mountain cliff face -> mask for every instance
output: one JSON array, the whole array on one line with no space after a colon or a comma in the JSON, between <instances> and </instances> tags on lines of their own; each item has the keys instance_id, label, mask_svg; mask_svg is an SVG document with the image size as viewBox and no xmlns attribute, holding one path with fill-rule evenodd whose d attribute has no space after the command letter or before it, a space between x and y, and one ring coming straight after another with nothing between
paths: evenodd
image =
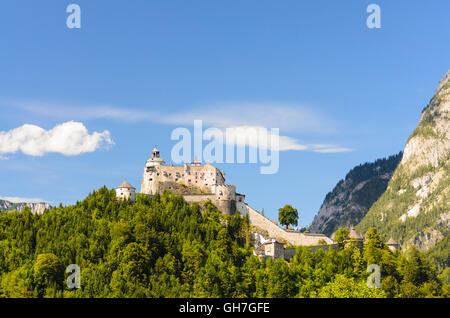
<instances>
[{"instance_id":1,"label":"mountain cliff face","mask_svg":"<svg viewBox=\"0 0 450 318\"><path fill-rule=\"evenodd\" d=\"M386 239L391 236L402 244L404 249L414 245L422 250L428 250L440 242L448 242L448 239L442 240L449 235L450 223L450 107L450 70L438 84L438 89L429 104L422 112L418 126L409 138L405 147L403 157L392 178L385 192L374 204L356 229L364 233L369 227L376 226Z\"/></svg>"},{"instance_id":2,"label":"mountain cliff face","mask_svg":"<svg viewBox=\"0 0 450 318\"><path fill-rule=\"evenodd\" d=\"M0 211L7 211L14 210L21 211L26 207L28 206L33 214L41 214L46 210L44 209L49 209L52 207L47 203L43 202L39 203L25 203L27 202L19 203L13 203L9 201L4 200L0 200Z\"/></svg>"},{"instance_id":3,"label":"mountain cliff face","mask_svg":"<svg viewBox=\"0 0 450 318\"><path fill-rule=\"evenodd\" d=\"M335 187L332 192L328 193L318 213L314 219L309 229L312 232L322 233L329 236L340 227L351 227L357 225L366 214L371 206L381 195L385 190L394 171L401 159L403 153L399 153L386 159L379 159L372 163L365 163L354 168L346 175L345 180L341 180Z\"/></svg>"}]
</instances>

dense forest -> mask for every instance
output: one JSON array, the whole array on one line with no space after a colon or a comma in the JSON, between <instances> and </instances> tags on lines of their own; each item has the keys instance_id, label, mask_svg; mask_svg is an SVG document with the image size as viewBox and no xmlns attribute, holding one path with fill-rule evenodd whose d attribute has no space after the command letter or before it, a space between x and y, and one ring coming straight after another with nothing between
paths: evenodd
<instances>
[{"instance_id":1,"label":"dense forest","mask_svg":"<svg viewBox=\"0 0 450 318\"><path fill-rule=\"evenodd\" d=\"M296 255L288 262L284 260L261 259L252 254L252 239L248 220L238 215L224 216L210 203L189 205L179 196L167 192L152 198L138 194L136 202L117 202L114 191L103 187L75 205L50 209L41 215L34 215L27 209L21 212L12 211L0 213L0 297L449 297L449 273L446 269L439 277L432 264L415 248L403 254L390 252L375 229L369 230L362 249L341 230L338 239L338 249L319 250L314 253L307 247L298 247ZM81 269L81 288L68 289L66 267L70 264L78 264ZM381 269L381 288L368 288L366 281L369 275L367 264L378 264Z\"/></svg>"}]
</instances>

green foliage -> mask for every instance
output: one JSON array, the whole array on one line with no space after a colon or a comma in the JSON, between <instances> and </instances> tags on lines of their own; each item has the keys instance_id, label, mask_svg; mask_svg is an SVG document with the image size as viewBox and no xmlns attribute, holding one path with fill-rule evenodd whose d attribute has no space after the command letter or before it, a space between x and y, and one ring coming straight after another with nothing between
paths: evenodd
<instances>
[{"instance_id":1,"label":"green foliage","mask_svg":"<svg viewBox=\"0 0 450 318\"><path fill-rule=\"evenodd\" d=\"M326 240L322 239L319 239L318 243L316 244L320 246L323 245L327 245L327 244Z\"/></svg>"},{"instance_id":2,"label":"green foliage","mask_svg":"<svg viewBox=\"0 0 450 318\"><path fill-rule=\"evenodd\" d=\"M381 176L386 173L391 173L395 170L399 163L402 157L403 153L399 152L397 155L393 155L387 158L379 159L372 163L368 163L362 164L354 168L346 175L345 179L350 179L357 183L368 180L375 176Z\"/></svg>"},{"instance_id":3,"label":"green foliage","mask_svg":"<svg viewBox=\"0 0 450 318\"><path fill-rule=\"evenodd\" d=\"M323 287L319 290L318 297L325 298L382 298L386 297L385 293L382 289L374 288L369 288L366 283L361 281L359 282L355 281L353 278L349 278L344 275L339 274L335 276L334 280Z\"/></svg>"},{"instance_id":4,"label":"green foliage","mask_svg":"<svg viewBox=\"0 0 450 318\"><path fill-rule=\"evenodd\" d=\"M447 267L439 276L439 277L442 282L446 284L450 284L450 267Z\"/></svg>"},{"instance_id":5,"label":"green foliage","mask_svg":"<svg viewBox=\"0 0 450 318\"><path fill-rule=\"evenodd\" d=\"M346 228L341 227L335 232L335 236L334 240L336 243L339 249L343 250L349 240L350 240L349 234L351 232Z\"/></svg>"},{"instance_id":6,"label":"green foliage","mask_svg":"<svg viewBox=\"0 0 450 318\"><path fill-rule=\"evenodd\" d=\"M51 287L56 288L57 286L61 287L63 282L64 274L64 270L57 256L51 253L47 254L40 254L38 255L33 267L33 276L36 287L35 290L39 296L43 296L45 293L47 287Z\"/></svg>"},{"instance_id":7,"label":"green foliage","mask_svg":"<svg viewBox=\"0 0 450 318\"><path fill-rule=\"evenodd\" d=\"M292 224L293 225L297 226L298 224L298 211L290 205L285 205L284 207L279 209L279 221L281 225L283 225L287 226Z\"/></svg>"},{"instance_id":8,"label":"green foliage","mask_svg":"<svg viewBox=\"0 0 450 318\"><path fill-rule=\"evenodd\" d=\"M423 165L418 167L413 171L409 171L402 165L399 166L390 182L388 189L371 208L363 220L355 228L360 232L365 232L371 227L376 227L382 235L384 242L391 237L403 244L410 242L416 238L420 233L432 233L438 231L443 235L443 239L427 252L426 256L439 271L443 271L450 263L450 237L449 232L444 222L442 222L444 214L448 212L450 199L447 190L450 184L450 162L447 157L437 168L430 165ZM408 217L402 221L401 217L415 205L419 203L419 198L416 194L417 190L411 185L411 181L433 171L440 171L443 175L437 187L424 199L422 199L420 206L420 213L415 217ZM413 290L405 285L406 290Z\"/></svg>"},{"instance_id":9,"label":"green foliage","mask_svg":"<svg viewBox=\"0 0 450 318\"><path fill-rule=\"evenodd\" d=\"M320 249L314 253L307 247L297 247L297 254L288 262L281 259L261 259L253 255L248 219L238 215L224 216L210 203L188 205L181 197L168 192L152 197L138 195L136 202L116 201L114 190L101 188L73 206L55 208L40 215L32 215L29 211L0 214L0 297L401 297L437 297L448 296L448 287L444 282L446 276L440 279L421 253L413 250L404 256L392 253L381 241L377 232L372 230L362 253L355 245L349 244L339 251L331 248L326 252ZM366 284L368 262L377 261L383 271L381 289L369 289ZM78 264L81 268L81 289L67 289L65 269L70 264Z\"/></svg>"},{"instance_id":10,"label":"green foliage","mask_svg":"<svg viewBox=\"0 0 450 318\"><path fill-rule=\"evenodd\" d=\"M442 270L446 268L450 268L450 232L448 232L444 238L430 250L427 253L428 258L440 269Z\"/></svg>"}]
</instances>

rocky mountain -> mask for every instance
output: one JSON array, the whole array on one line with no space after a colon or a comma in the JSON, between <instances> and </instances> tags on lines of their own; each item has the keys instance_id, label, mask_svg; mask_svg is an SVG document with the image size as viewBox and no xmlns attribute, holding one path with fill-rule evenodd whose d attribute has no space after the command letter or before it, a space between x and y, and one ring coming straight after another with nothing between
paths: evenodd
<instances>
[{"instance_id":1,"label":"rocky mountain","mask_svg":"<svg viewBox=\"0 0 450 318\"><path fill-rule=\"evenodd\" d=\"M46 210L44 209L49 209L52 207L47 203L43 202L37 203L26 203L28 202L15 203L5 200L0 200L0 211L8 211L12 210L21 211L26 207L29 207L32 213L35 214L41 214Z\"/></svg>"},{"instance_id":2,"label":"rocky mountain","mask_svg":"<svg viewBox=\"0 0 450 318\"><path fill-rule=\"evenodd\" d=\"M386 239L391 236L402 244L404 249L414 245L421 250L429 250L441 242L449 242L448 238L450 226L450 70L439 83L437 91L427 107L423 109L418 125L407 141L402 159L394 173L385 192L374 204L356 229L364 233L369 227L376 226ZM450 250L450 245L443 249Z\"/></svg>"},{"instance_id":3,"label":"rocky mountain","mask_svg":"<svg viewBox=\"0 0 450 318\"><path fill-rule=\"evenodd\" d=\"M328 237L340 227L351 227L357 225L364 217L373 203L379 198L386 189L389 181L402 156L401 151L399 154L391 156L386 159L379 159L374 162L360 165L352 169L346 176L344 180L340 180L333 190L327 194L319 211L309 228L311 232L325 233Z\"/></svg>"}]
</instances>

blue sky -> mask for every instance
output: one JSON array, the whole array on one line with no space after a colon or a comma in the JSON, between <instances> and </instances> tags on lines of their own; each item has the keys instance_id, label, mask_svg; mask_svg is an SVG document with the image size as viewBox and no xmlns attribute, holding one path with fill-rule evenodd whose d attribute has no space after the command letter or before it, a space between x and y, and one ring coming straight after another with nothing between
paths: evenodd
<instances>
[{"instance_id":1,"label":"blue sky","mask_svg":"<svg viewBox=\"0 0 450 318\"><path fill-rule=\"evenodd\" d=\"M391 155L403 149L406 140L417 124L421 111L431 98L440 79L449 68L450 32L448 25L449 1L203 1L40 1L4 0L0 6L0 137L26 124L33 125L14 133L32 132L60 136L68 129L85 142L80 148L52 151L52 145L0 145L0 197L40 198L55 203L69 204L83 199L89 192L102 186L115 187L125 179L139 188L145 162L156 144L168 162L175 142L170 140L171 131L177 127L192 128L191 118L202 119L209 125L253 125L280 129L280 134L292 138L296 143L309 146L307 150L281 151L279 172L270 176L259 174L260 164L217 164L227 175L227 183L235 184L251 206L276 219L278 208L289 203L300 211L300 226L307 226L316 214L326 194L355 165ZM381 29L366 28L366 8L372 2L381 7ZM81 29L68 29L66 8L71 2L81 6ZM336 152L315 152L311 145L327 145Z\"/></svg>"}]
</instances>

